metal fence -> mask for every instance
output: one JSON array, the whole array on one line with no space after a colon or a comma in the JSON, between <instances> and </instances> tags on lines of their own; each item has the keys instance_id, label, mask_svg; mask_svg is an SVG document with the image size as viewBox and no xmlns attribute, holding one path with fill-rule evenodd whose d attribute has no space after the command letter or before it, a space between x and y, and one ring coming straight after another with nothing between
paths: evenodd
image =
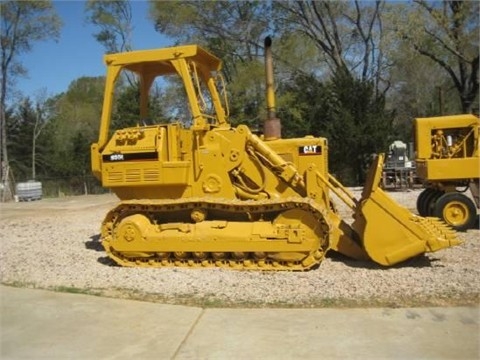
<instances>
[{"instance_id":1,"label":"metal fence","mask_svg":"<svg viewBox=\"0 0 480 360\"><path fill-rule=\"evenodd\" d=\"M57 197L92 194L100 194L107 193L109 190L102 187L100 182L92 176L86 176L82 177L56 178L40 178L38 179L42 184L43 197Z\"/></svg>"}]
</instances>

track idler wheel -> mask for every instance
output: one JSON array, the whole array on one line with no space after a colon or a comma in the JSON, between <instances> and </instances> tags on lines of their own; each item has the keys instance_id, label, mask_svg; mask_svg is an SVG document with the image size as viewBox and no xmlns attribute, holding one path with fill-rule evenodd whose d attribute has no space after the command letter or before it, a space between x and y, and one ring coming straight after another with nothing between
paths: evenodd
<instances>
[{"instance_id":1,"label":"track idler wheel","mask_svg":"<svg viewBox=\"0 0 480 360\"><path fill-rule=\"evenodd\" d=\"M143 215L139 214L133 214L122 219L114 233L111 245L114 247L119 246L121 247L125 257L130 258L147 258L152 256L153 254L141 252L137 252L137 243L145 240L145 236L144 232L150 225L149 219ZM110 252L110 249L106 248L107 252Z\"/></svg>"},{"instance_id":2,"label":"track idler wheel","mask_svg":"<svg viewBox=\"0 0 480 360\"><path fill-rule=\"evenodd\" d=\"M286 227L298 227L296 234L299 237L309 239L312 243L319 242L312 246L312 250L310 253L298 252L288 252L268 253L268 258L280 262L285 262L290 265L297 262L300 262L307 267L314 263L318 263L323 258L324 254L323 248L327 245L320 242L324 241L324 240L320 224L313 214L303 210L297 209L292 209L282 213L274 220L274 224L278 225L282 225ZM292 234L291 242L301 241Z\"/></svg>"},{"instance_id":3,"label":"track idler wheel","mask_svg":"<svg viewBox=\"0 0 480 360\"><path fill-rule=\"evenodd\" d=\"M441 219L452 227L458 231L464 231L473 227L476 220L476 208L472 200L463 194L459 193L451 192L444 194L438 198L433 207L433 211L432 215Z\"/></svg>"}]
</instances>

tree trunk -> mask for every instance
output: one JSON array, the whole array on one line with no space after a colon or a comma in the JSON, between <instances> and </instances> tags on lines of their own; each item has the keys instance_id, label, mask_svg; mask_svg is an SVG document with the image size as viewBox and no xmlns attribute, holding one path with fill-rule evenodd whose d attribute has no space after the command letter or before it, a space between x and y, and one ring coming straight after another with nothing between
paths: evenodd
<instances>
[{"instance_id":1,"label":"tree trunk","mask_svg":"<svg viewBox=\"0 0 480 360\"><path fill-rule=\"evenodd\" d=\"M36 168L35 164L36 150L36 137L34 133L32 144L32 180L35 180L36 178Z\"/></svg>"},{"instance_id":2,"label":"tree trunk","mask_svg":"<svg viewBox=\"0 0 480 360\"><path fill-rule=\"evenodd\" d=\"M1 200L3 202L10 201L13 197L13 193L11 187L9 179L10 179L9 167L7 163L2 163L1 169L2 169L1 188L0 186Z\"/></svg>"},{"instance_id":3,"label":"tree trunk","mask_svg":"<svg viewBox=\"0 0 480 360\"><path fill-rule=\"evenodd\" d=\"M9 175L9 164L7 148L6 114L6 101L7 83L8 73L7 71L11 58L5 58L2 45L1 81L0 98L0 178L1 182L0 186L3 190L1 192L1 201L4 202L9 200L13 197L10 190Z\"/></svg>"},{"instance_id":4,"label":"tree trunk","mask_svg":"<svg viewBox=\"0 0 480 360\"><path fill-rule=\"evenodd\" d=\"M0 100L0 163L0 178L1 182L0 186L1 190L1 201L3 202L8 201L12 199L12 192L10 187L9 174L9 165L7 149L6 121L5 112L5 93L6 85L5 76L3 76L2 83L2 92Z\"/></svg>"}]
</instances>

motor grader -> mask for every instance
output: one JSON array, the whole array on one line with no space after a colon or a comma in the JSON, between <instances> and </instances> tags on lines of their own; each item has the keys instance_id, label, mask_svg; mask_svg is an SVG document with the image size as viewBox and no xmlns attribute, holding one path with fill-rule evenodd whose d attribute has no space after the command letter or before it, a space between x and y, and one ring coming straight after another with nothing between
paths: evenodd
<instances>
[{"instance_id":1,"label":"motor grader","mask_svg":"<svg viewBox=\"0 0 480 360\"><path fill-rule=\"evenodd\" d=\"M474 227L477 219L477 210L480 206L479 192L480 170L480 150L479 135L480 121L478 117L472 114L463 114L423 118L418 118L414 120L415 134L416 160L417 175L424 184L425 188L417 199L417 211L422 216L434 216L440 218L456 230L463 231ZM470 190L470 197L465 194Z\"/></svg>"},{"instance_id":2,"label":"motor grader","mask_svg":"<svg viewBox=\"0 0 480 360\"><path fill-rule=\"evenodd\" d=\"M301 138L281 139L280 121L276 117L271 49L268 37L265 42L266 93L267 113L262 135L256 134L246 125L230 126L226 95L221 86L221 61L200 46L192 45L105 55L104 59L107 67L106 84L98 141L91 146L92 169L95 176L119 197L120 203L109 211L101 225L101 241L109 257L122 266L207 268L212 267L253 270L308 270L319 264L330 249L356 259L370 259L386 267L422 254L459 244L455 233L439 220L417 216L397 204L379 188L384 155L378 155L371 168L361 198L357 199L328 172L328 139L309 136ZM146 125L149 91L156 78L176 75L184 86L192 123L188 127L180 122ZM138 77L140 93L140 109L137 126L121 129L110 129L116 81L124 70L133 73ZM345 203L352 210L353 222L346 222L338 213L334 198Z\"/></svg>"}]
</instances>

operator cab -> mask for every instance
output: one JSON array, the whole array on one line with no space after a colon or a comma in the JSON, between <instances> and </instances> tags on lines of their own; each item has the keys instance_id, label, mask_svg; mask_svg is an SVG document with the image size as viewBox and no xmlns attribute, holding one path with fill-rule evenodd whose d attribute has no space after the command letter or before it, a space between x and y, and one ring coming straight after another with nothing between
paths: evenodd
<instances>
[{"instance_id":1,"label":"operator cab","mask_svg":"<svg viewBox=\"0 0 480 360\"><path fill-rule=\"evenodd\" d=\"M150 92L155 81L162 80L163 84L172 83L177 79L181 81L187 101L189 116L192 120L192 129L197 130L207 130L213 126L227 126L226 116L228 111L225 87L221 73L221 60L195 44L161 49L137 51L104 55L104 61L107 66L107 72L102 117L98 144L100 149L106 145L110 130L113 105L116 85L122 73L127 72L133 73L138 81L140 104L139 125L152 125L148 112L148 104ZM222 89L221 95L217 89L217 82Z\"/></svg>"}]
</instances>

